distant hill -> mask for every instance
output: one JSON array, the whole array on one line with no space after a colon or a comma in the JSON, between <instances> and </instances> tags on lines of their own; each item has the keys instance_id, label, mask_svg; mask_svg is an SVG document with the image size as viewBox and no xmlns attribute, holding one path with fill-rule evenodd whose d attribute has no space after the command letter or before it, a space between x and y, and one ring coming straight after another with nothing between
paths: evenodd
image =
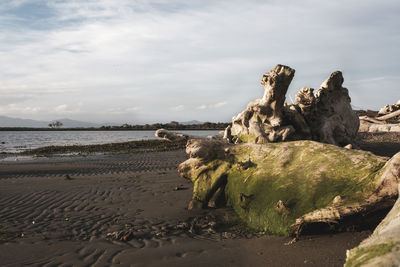
<instances>
[{"instance_id":1,"label":"distant hill","mask_svg":"<svg viewBox=\"0 0 400 267\"><path fill-rule=\"evenodd\" d=\"M192 121L180 122L179 123L179 124L184 125L190 125L199 124L203 124L203 122L196 120L190 120Z\"/></svg>"},{"instance_id":2,"label":"distant hill","mask_svg":"<svg viewBox=\"0 0 400 267\"><path fill-rule=\"evenodd\" d=\"M55 120L49 122L36 120L26 119L15 118L4 116L0 116L0 127L19 127L42 128L48 128L48 124L55 121L59 121L63 124L62 128L77 128L81 127L85 128L90 127L99 127L103 124L89 123L91 122L85 122L73 120L66 118Z\"/></svg>"},{"instance_id":3,"label":"distant hill","mask_svg":"<svg viewBox=\"0 0 400 267\"><path fill-rule=\"evenodd\" d=\"M48 122L28 119L13 118L5 116L0 116L0 127L26 127L39 128L48 127Z\"/></svg>"}]
</instances>

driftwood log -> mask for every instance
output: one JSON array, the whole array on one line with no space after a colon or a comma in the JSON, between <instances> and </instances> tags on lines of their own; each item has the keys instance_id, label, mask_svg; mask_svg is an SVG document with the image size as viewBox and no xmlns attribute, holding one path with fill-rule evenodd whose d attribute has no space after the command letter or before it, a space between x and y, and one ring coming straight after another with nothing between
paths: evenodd
<instances>
[{"instance_id":1,"label":"driftwood log","mask_svg":"<svg viewBox=\"0 0 400 267\"><path fill-rule=\"evenodd\" d=\"M398 116L400 116L400 110L396 110L398 111L395 111L386 115L380 116L381 117L376 117L377 120L383 121L390 120L388 119L394 118Z\"/></svg>"},{"instance_id":2,"label":"driftwood log","mask_svg":"<svg viewBox=\"0 0 400 267\"><path fill-rule=\"evenodd\" d=\"M370 120L365 120L361 119L360 121L360 125L359 132L368 132L372 133L385 132L400 132L400 123L396 124L389 124L375 123L368 121Z\"/></svg>"},{"instance_id":3,"label":"driftwood log","mask_svg":"<svg viewBox=\"0 0 400 267\"><path fill-rule=\"evenodd\" d=\"M292 105L285 104L285 96L291 81L294 76L295 70L287 66L277 65L274 69L263 75L261 83L264 87L264 96L249 103L246 109L232 119L232 126L227 129L226 134L225 138L234 142L248 142L261 144L265 143L292 140L304 140L308 139L343 146L354 143L359 126L359 119L352 109L350 104L351 100L347 89L342 86L344 80L341 71L334 71L322 84L314 96L313 88L302 88L296 96L296 104ZM229 129L231 135L227 133Z\"/></svg>"},{"instance_id":4,"label":"driftwood log","mask_svg":"<svg viewBox=\"0 0 400 267\"><path fill-rule=\"evenodd\" d=\"M397 104L393 105L388 105L383 108L378 112L378 116L373 117L367 116L359 116L360 121L360 125L359 132L400 132L400 100Z\"/></svg>"},{"instance_id":5,"label":"driftwood log","mask_svg":"<svg viewBox=\"0 0 400 267\"><path fill-rule=\"evenodd\" d=\"M162 130L157 131L156 135L169 140L187 140L186 151L190 158L179 165L178 170L181 176L192 181L194 185L193 194L189 209L226 206L230 206L250 228L275 234L296 236L320 228L340 231L359 224L365 224L367 218L380 220L379 215L392 207L398 195L397 182L400 177L400 152L389 160L364 151L349 149L355 140L360 123L359 118L351 108L348 90L342 86L343 78L341 71L334 71L322 84L315 94L312 88L302 88L296 96L296 104L291 105L285 104L285 95L296 71L287 66L279 65L263 76L261 82L264 87L264 97L250 102L245 110L232 119L232 125L226 128L223 137L219 139L203 138L195 138Z\"/></svg>"},{"instance_id":6,"label":"driftwood log","mask_svg":"<svg viewBox=\"0 0 400 267\"><path fill-rule=\"evenodd\" d=\"M395 111L400 110L400 100L395 104L391 105L387 105L379 110L378 114L382 116L383 115L389 114L394 112Z\"/></svg>"},{"instance_id":7,"label":"driftwood log","mask_svg":"<svg viewBox=\"0 0 400 267\"><path fill-rule=\"evenodd\" d=\"M194 137L186 134L172 132L164 129L159 129L155 132L155 136L158 137L159 137L172 142L181 141L186 141Z\"/></svg>"},{"instance_id":8,"label":"driftwood log","mask_svg":"<svg viewBox=\"0 0 400 267\"><path fill-rule=\"evenodd\" d=\"M345 267L361 266L365 267L384 266L400 266L400 199L398 199L392 209L374 231L372 235L365 240L361 242L361 244L355 248L347 252L347 257ZM399 189L400 191L400 184Z\"/></svg>"},{"instance_id":9,"label":"driftwood log","mask_svg":"<svg viewBox=\"0 0 400 267\"><path fill-rule=\"evenodd\" d=\"M178 170L182 177L190 180L194 183L193 196L188 209L225 206L229 205L250 228L274 234L298 236L303 233L318 231L342 231L369 223L376 225L382 218L380 214L389 210L393 205L398 195L397 183L400 178L400 152L388 161L369 152L343 148L313 141L299 141L263 144L230 144L221 140L203 139L192 139L188 141L186 151L191 158L180 164Z\"/></svg>"}]
</instances>

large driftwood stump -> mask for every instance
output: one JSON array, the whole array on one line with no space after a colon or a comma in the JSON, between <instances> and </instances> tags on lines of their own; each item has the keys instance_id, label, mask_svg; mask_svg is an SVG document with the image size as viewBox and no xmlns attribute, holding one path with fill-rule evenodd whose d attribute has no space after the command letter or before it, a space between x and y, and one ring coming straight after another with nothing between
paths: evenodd
<instances>
[{"instance_id":1,"label":"large driftwood stump","mask_svg":"<svg viewBox=\"0 0 400 267\"><path fill-rule=\"evenodd\" d=\"M344 80L341 71L336 71L331 74L329 78L324 81L316 93L313 101L308 111L301 111L312 130L313 140L314 140L337 145L345 145L353 142L357 134L360 123L358 117L352 109L350 104L351 100L348 93L348 90L342 86Z\"/></svg>"},{"instance_id":2,"label":"large driftwood stump","mask_svg":"<svg viewBox=\"0 0 400 267\"><path fill-rule=\"evenodd\" d=\"M296 236L322 228L328 231L342 231L360 224L365 224L368 217L375 224L381 217L375 215L391 209L398 195L397 182L400 177L400 152L389 160L364 151L348 149L313 141L301 141L261 144L244 143L235 145L220 140L204 139L193 139L188 142L186 150L191 158L180 164L178 170L182 177L191 180L194 184L193 196L188 209L229 205L250 228L275 234Z\"/></svg>"},{"instance_id":3,"label":"large driftwood stump","mask_svg":"<svg viewBox=\"0 0 400 267\"><path fill-rule=\"evenodd\" d=\"M392 206L398 194L397 181L400 177L398 169L400 165L400 152L390 160L376 156L371 153L358 150L348 149L347 145L353 143L359 127L359 119L351 108L348 90L342 86L343 78L341 71L334 71L322 84L315 94L312 88L302 88L296 96L296 104L290 105L285 104L285 96L295 71L287 66L277 65L274 69L264 75L261 82L264 86L264 97L250 102L245 110L233 118L232 125L227 127L222 139L194 138L179 135L160 130L156 135L172 140L188 139L186 152L191 157L179 165L178 170L182 177L189 179L194 183L193 196L188 209L225 206L229 205L250 228L281 235L298 235L313 228L318 228L322 225L329 229L345 231L347 226L359 223L356 219L368 215L373 218L378 218L373 214L385 212ZM274 142L296 140L291 142Z\"/></svg>"},{"instance_id":4,"label":"large driftwood stump","mask_svg":"<svg viewBox=\"0 0 400 267\"><path fill-rule=\"evenodd\" d=\"M343 77L341 71L335 71L322 84L314 96L313 88L302 88L296 96L296 105L285 105L285 96L291 81L293 79L295 71L287 66L277 65L274 69L263 75L261 83L264 85L264 96L249 103L246 109L232 119L231 136L226 136L226 139L239 142L264 143L291 140L300 140L309 139L342 146L353 143L359 127L359 120L357 116L353 111L350 104L351 100L347 89L342 86L343 82Z\"/></svg>"},{"instance_id":5,"label":"large driftwood stump","mask_svg":"<svg viewBox=\"0 0 400 267\"><path fill-rule=\"evenodd\" d=\"M245 110L232 119L232 134L239 137L246 138L246 141L253 141L257 143L262 143L278 141L285 141L290 134L294 131L293 127L289 125L283 126L283 109L285 100L285 96L291 81L293 79L295 71L287 66L277 65L274 69L263 75L261 82L264 87L264 97L250 102Z\"/></svg>"}]
</instances>

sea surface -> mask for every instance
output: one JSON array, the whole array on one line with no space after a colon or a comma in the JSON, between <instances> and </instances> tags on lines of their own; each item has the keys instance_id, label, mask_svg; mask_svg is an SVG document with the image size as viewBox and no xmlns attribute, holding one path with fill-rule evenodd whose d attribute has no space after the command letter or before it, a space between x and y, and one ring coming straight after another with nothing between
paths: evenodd
<instances>
[{"instance_id":1,"label":"sea surface","mask_svg":"<svg viewBox=\"0 0 400 267\"><path fill-rule=\"evenodd\" d=\"M154 135L155 131L0 131L0 153L13 153L36 148L48 146L84 145L114 143L126 142L140 140L160 139ZM202 136L212 136L220 134L218 130L212 130L208 131L175 131L191 135Z\"/></svg>"}]
</instances>

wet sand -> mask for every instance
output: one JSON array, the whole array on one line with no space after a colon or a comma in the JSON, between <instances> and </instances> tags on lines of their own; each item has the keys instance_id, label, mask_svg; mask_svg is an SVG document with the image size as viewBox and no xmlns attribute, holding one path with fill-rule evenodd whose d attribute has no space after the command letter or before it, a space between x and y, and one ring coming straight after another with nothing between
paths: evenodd
<instances>
[{"instance_id":1,"label":"wet sand","mask_svg":"<svg viewBox=\"0 0 400 267\"><path fill-rule=\"evenodd\" d=\"M239 233L232 228L220 229L213 228L213 219L209 224L201 222L193 227L194 218L203 218L207 215L224 216L230 212L221 210L189 211L186 208L192 193L192 183L181 178L176 171L177 165L187 158L183 150L162 152L146 152L133 154L40 158L15 161L0 161L0 266L19 266L23 265L42 266L109 266L115 264L130 266L343 266L346 250L354 247L372 231L355 232L326 235L305 236L295 243L287 245L291 238Z\"/></svg>"}]
</instances>

